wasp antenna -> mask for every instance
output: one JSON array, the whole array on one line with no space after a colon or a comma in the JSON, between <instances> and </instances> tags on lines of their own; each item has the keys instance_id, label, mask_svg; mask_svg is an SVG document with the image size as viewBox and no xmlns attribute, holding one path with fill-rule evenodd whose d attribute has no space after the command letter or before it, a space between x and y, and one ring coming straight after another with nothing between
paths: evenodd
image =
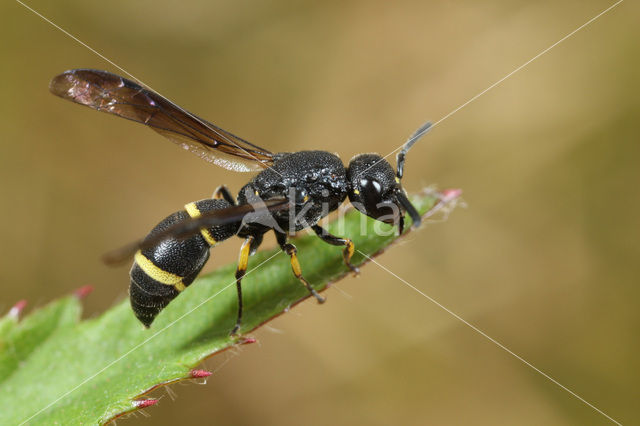
<instances>
[{"instance_id":1,"label":"wasp antenna","mask_svg":"<svg viewBox=\"0 0 640 426\"><path fill-rule=\"evenodd\" d=\"M409 138L405 143L397 155L397 175L398 179L402 179L406 154L415 143L419 139L428 132L428 131L432 126L432 122L427 122L419 127Z\"/></svg>"}]
</instances>

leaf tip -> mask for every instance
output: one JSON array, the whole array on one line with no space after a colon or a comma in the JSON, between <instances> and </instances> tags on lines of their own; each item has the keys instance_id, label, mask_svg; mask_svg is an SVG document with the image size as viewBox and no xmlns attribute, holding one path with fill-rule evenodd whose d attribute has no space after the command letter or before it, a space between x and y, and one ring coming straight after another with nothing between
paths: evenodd
<instances>
[{"instance_id":1,"label":"leaf tip","mask_svg":"<svg viewBox=\"0 0 640 426\"><path fill-rule=\"evenodd\" d=\"M212 375L212 372L205 370L197 370L195 369L190 371L190 378L195 378L193 379L200 378L204 378L208 377Z\"/></svg>"},{"instance_id":2,"label":"leaf tip","mask_svg":"<svg viewBox=\"0 0 640 426\"><path fill-rule=\"evenodd\" d=\"M94 288L94 287L90 285L86 285L79 288L74 291L74 296L81 300L85 298L91 293L93 292Z\"/></svg>"},{"instance_id":3,"label":"leaf tip","mask_svg":"<svg viewBox=\"0 0 640 426\"><path fill-rule=\"evenodd\" d=\"M157 399L142 399L140 400L134 400L133 399L132 404L134 407L139 409L148 407L157 404L159 400Z\"/></svg>"}]
</instances>

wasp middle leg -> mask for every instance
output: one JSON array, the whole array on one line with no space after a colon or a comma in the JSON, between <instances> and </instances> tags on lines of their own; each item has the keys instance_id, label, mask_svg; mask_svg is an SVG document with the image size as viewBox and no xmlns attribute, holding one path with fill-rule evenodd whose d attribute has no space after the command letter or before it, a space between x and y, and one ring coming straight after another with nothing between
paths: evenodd
<instances>
[{"instance_id":1,"label":"wasp middle leg","mask_svg":"<svg viewBox=\"0 0 640 426\"><path fill-rule=\"evenodd\" d=\"M359 272L359 269L350 262L355 250L355 247L351 239L338 237L331 234L319 225L312 226L313 231L317 234L317 236L327 243L337 246L344 246L343 254L343 258L344 262L351 270L356 276Z\"/></svg>"},{"instance_id":2,"label":"wasp middle leg","mask_svg":"<svg viewBox=\"0 0 640 426\"><path fill-rule=\"evenodd\" d=\"M318 303L323 303L327 300L317 292L302 275L302 271L297 256L297 248L292 244L287 242L287 235L283 233L275 231L277 241L283 251L288 255L289 255L293 273L296 277L307 289L311 295L312 295L317 299Z\"/></svg>"}]
</instances>

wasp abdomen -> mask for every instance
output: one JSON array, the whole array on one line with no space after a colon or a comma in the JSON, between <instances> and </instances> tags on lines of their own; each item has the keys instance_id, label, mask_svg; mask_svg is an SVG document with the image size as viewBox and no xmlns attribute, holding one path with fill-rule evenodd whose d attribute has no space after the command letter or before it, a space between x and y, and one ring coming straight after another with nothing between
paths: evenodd
<instances>
[{"instance_id":1,"label":"wasp abdomen","mask_svg":"<svg viewBox=\"0 0 640 426\"><path fill-rule=\"evenodd\" d=\"M208 259L210 247L232 236L237 232L238 224L232 224L202 229L199 235L195 235L186 239L180 239L170 238L151 248L138 251L135 255L134 261L130 274L131 281L129 290L131 305L136 317L148 328L159 312L163 309L188 286L193 282ZM184 211L177 212L167 217L152 230L147 238L165 230L175 224L191 217L196 217L205 212L229 207L232 205L225 200L210 199L187 204Z\"/></svg>"}]
</instances>

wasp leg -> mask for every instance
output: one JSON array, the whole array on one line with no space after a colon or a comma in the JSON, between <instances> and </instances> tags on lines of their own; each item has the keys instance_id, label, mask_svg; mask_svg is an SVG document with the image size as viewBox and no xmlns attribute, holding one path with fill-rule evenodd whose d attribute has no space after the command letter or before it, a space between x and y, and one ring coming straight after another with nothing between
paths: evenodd
<instances>
[{"instance_id":1,"label":"wasp leg","mask_svg":"<svg viewBox=\"0 0 640 426\"><path fill-rule=\"evenodd\" d=\"M230 203L231 205L235 205L236 204L236 200L225 185L221 185L216 188L216 189L213 194L212 198L217 199L223 199Z\"/></svg>"},{"instance_id":2,"label":"wasp leg","mask_svg":"<svg viewBox=\"0 0 640 426\"><path fill-rule=\"evenodd\" d=\"M351 239L345 238L341 238L328 233L325 229L318 225L311 226L315 233L325 242L337 246L345 246L343 252L343 256L344 262L351 270L356 276L359 273L359 269L355 266L351 264L351 259L354 253L355 249L354 245Z\"/></svg>"},{"instance_id":3,"label":"wasp leg","mask_svg":"<svg viewBox=\"0 0 640 426\"><path fill-rule=\"evenodd\" d=\"M310 294L314 296L317 299L318 303L324 303L326 299L317 292L302 275L302 271L297 256L297 248L292 244L286 242L287 236L283 233L275 232L278 243L283 251L290 256L290 260L293 272L297 279L306 287Z\"/></svg>"},{"instance_id":4,"label":"wasp leg","mask_svg":"<svg viewBox=\"0 0 640 426\"><path fill-rule=\"evenodd\" d=\"M253 236L248 236L245 240L242 245L239 256L238 264L235 276L236 278L236 283L238 302L237 321L231 333L232 336L237 334L241 326L243 307L242 293L241 282L247 269L249 257L251 253L251 248L255 239Z\"/></svg>"}]
</instances>

